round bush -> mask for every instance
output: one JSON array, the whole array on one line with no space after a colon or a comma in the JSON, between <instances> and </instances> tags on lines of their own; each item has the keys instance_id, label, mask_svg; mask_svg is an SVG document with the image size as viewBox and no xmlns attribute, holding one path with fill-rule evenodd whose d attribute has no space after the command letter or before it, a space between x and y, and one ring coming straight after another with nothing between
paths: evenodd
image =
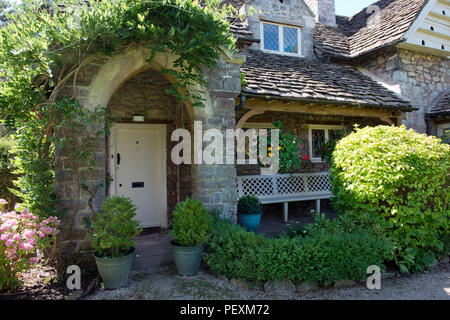
<instances>
[{"instance_id":1,"label":"round bush","mask_svg":"<svg viewBox=\"0 0 450 320\"><path fill-rule=\"evenodd\" d=\"M420 134L402 127L377 126L359 129L339 142L334 153L330 173L335 197L334 202L337 209L349 216L353 216L355 221L377 221L372 225L384 232L386 236L391 237L397 247L391 257L403 271L418 271L431 264L440 256L449 253L445 251L444 238L449 234L449 216L450 146L441 143L439 139Z\"/></svg>"},{"instance_id":2,"label":"round bush","mask_svg":"<svg viewBox=\"0 0 450 320\"><path fill-rule=\"evenodd\" d=\"M204 245L210 237L212 230L212 222L213 220L209 211L204 206L201 201L188 198L185 201L178 203L173 213L172 228L170 232L176 244L183 246L191 247Z\"/></svg>"},{"instance_id":3,"label":"round bush","mask_svg":"<svg viewBox=\"0 0 450 320\"><path fill-rule=\"evenodd\" d=\"M91 222L91 229L89 235L96 255L100 257L115 258L121 257L129 254L132 248L135 244L134 238L142 232L139 222L135 220L136 213L136 208L130 199L125 197L112 197L107 199L103 204L100 212L95 215Z\"/></svg>"}]
</instances>

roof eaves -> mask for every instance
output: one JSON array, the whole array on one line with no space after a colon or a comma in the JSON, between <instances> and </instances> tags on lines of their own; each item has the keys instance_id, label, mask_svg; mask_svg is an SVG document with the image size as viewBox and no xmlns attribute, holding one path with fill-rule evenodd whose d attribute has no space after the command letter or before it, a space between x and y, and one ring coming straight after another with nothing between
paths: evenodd
<instances>
[{"instance_id":1,"label":"roof eaves","mask_svg":"<svg viewBox=\"0 0 450 320\"><path fill-rule=\"evenodd\" d=\"M408 104L403 107L401 106L395 106L372 104L365 104L357 103L349 101L338 101L326 99L299 98L293 97L285 97L262 94L260 94L245 92L245 86L242 90L242 94L249 98L257 98L270 100L294 101L311 103L315 103L323 105L338 105L342 106L344 105L363 108L381 109L386 110L393 111L410 112L415 111L420 109L416 108Z\"/></svg>"}]
</instances>

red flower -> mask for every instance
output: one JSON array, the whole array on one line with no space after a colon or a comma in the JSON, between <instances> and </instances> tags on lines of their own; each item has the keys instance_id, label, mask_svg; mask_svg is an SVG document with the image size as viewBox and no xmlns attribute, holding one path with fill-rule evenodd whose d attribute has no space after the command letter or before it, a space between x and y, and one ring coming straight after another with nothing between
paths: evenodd
<instances>
[{"instance_id":1,"label":"red flower","mask_svg":"<svg viewBox=\"0 0 450 320\"><path fill-rule=\"evenodd\" d=\"M309 155L304 155L302 156L303 160L305 160L309 161L310 160Z\"/></svg>"}]
</instances>

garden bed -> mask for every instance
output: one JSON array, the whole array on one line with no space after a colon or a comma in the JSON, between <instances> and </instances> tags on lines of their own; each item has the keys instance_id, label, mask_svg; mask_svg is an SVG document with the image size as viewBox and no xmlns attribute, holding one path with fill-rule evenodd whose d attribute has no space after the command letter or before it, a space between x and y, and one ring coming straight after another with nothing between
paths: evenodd
<instances>
[{"instance_id":1,"label":"garden bed","mask_svg":"<svg viewBox=\"0 0 450 320\"><path fill-rule=\"evenodd\" d=\"M21 274L19 278L23 281L23 285L12 292L0 293L0 300L66 300L77 299L95 290L96 287L99 287L99 279L96 272L89 272L83 273L81 280L81 286L82 290L78 291L68 290L66 283L66 278L60 277L53 267L42 267L38 268L34 268L25 273Z\"/></svg>"}]
</instances>

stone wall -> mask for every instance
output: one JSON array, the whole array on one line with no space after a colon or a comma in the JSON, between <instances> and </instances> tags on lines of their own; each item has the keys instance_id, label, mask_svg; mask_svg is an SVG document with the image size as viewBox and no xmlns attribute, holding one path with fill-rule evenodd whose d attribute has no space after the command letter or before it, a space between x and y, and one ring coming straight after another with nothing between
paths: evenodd
<instances>
[{"instance_id":1,"label":"stone wall","mask_svg":"<svg viewBox=\"0 0 450 320\"><path fill-rule=\"evenodd\" d=\"M215 68L208 71L206 75L208 83L208 92L211 99L212 113L204 112L200 108L196 108L195 112L197 121L202 121L203 125L203 130L213 128L221 130L224 137L226 133L226 129L234 129L236 124L235 119L235 98L239 95L241 90L240 71L240 64L231 64L221 59ZM237 218L237 199L236 176L236 167L234 164L230 165L225 164L225 151L224 154L224 165L211 165L201 164L192 166L192 175L193 197L204 202L205 206L210 209L215 209L220 211L224 217L236 222ZM204 143L204 147L210 143Z\"/></svg>"},{"instance_id":2,"label":"stone wall","mask_svg":"<svg viewBox=\"0 0 450 320\"><path fill-rule=\"evenodd\" d=\"M441 92L449 90L450 86L450 67L449 60L445 58L398 48L392 48L390 49L356 62L356 64L368 70L379 78L391 85L396 85L400 86L401 94L406 100L410 101L413 106L419 108L418 111L407 113L407 118L404 123L408 128L412 128L422 133L426 132L425 114L430 110L433 101Z\"/></svg>"},{"instance_id":3,"label":"stone wall","mask_svg":"<svg viewBox=\"0 0 450 320\"><path fill-rule=\"evenodd\" d=\"M306 3L311 9L314 12L316 21L328 26L336 27L335 1L333 0L305 0Z\"/></svg>"},{"instance_id":4,"label":"stone wall","mask_svg":"<svg viewBox=\"0 0 450 320\"><path fill-rule=\"evenodd\" d=\"M302 53L305 58L314 58L313 45L313 31L315 24L314 20L306 4L301 0L285 0L281 3L280 1L254 0L249 2L248 6L251 6L257 13L249 16L248 21L250 31L253 32L254 38L261 39L260 21L260 17L262 17L266 20L278 23L292 24L292 25L301 27ZM261 43L254 43L251 48L260 50L261 46Z\"/></svg>"},{"instance_id":5,"label":"stone wall","mask_svg":"<svg viewBox=\"0 0 450 320\"><path fill-rule=\"evenodd\" d=\"M360 127L382 125L386 125L380 119L372 118L350 118L334 116L325 116L305 115L293 113L275 112L268 112L253 117L248 120L249 123L271 123L274 121L282 121L286 131L296 135L302 142L298 146L301 150L302 163L300 170L294 170L298 173L307 172L321 172L329 170L328 164L323 162L313 162L303 158L306 156L310 157L309 150L309 125L313 124L332 125L343 126L350 131L357 123ZM237 175L259 175L261 171L257 165L237 165ZM240 110L236 117L239 118L247 111L245 110Z\"/></svg>"},{"instance_id":6,"label":"stone wall","mask_svg":"<svg viewBox=\"0 0 450 320\"><path fill-rule=\"evenodd\" d=\"M168 85L164 78L156 79L156 75L148 71L138 75L149 67L158 69L171 67L167 64L174 58L167 54L157 54L153 62L149 65L147 59L150 55L150 51L144 47L135 46L122 53L109 57L102 57L93 61L78 72L75 88L73 79L69 80L66 87L60 92L60 96L74 96L85 107L91 109L97 106L109 106L114 114L127 118L136 112L143 113L150 119L167 122L169 135L171 130L182 125L180 117L182 113L178 103L176 108L172 98L164 94L164 88ZM107 178L106 137L100 137L95 141L94 166L89 165L87 161L79 165L72 162L70 155L71 150L80 150L81 141L88 135L88 131L80 132L72 132L64 128L56 135L72 137L73 143L56 152L56 166L55 189L59 202L57 209L64 212L61 234L58 245L62 253L73 252L89 248L91 243L86 239L86 218L91 217L93 213L99 209L106 197ZM216 128L222 130L235 127L235 98L240 94L240 65L243 61L238 57L224 56L213 69L205 71L209 88L204 90L205 108L196 107L191 109L192 119L184 112L185 127L192 132L193 119L203 121L204 128ZM180 200L189 195L203 201L206 207L219 210L229 219L236 220L236 165L181 165ZM176 167L168 164L167 173L171 178L175 175ZM168 193L173 207L175 196L173 188ZM157 89L148 88L157 85ZM128 108L135 109L131 113ZM173 149L171 144L167 150ZM167 109L163 105L172 107Z\"/></svg>"}]
</instances>

